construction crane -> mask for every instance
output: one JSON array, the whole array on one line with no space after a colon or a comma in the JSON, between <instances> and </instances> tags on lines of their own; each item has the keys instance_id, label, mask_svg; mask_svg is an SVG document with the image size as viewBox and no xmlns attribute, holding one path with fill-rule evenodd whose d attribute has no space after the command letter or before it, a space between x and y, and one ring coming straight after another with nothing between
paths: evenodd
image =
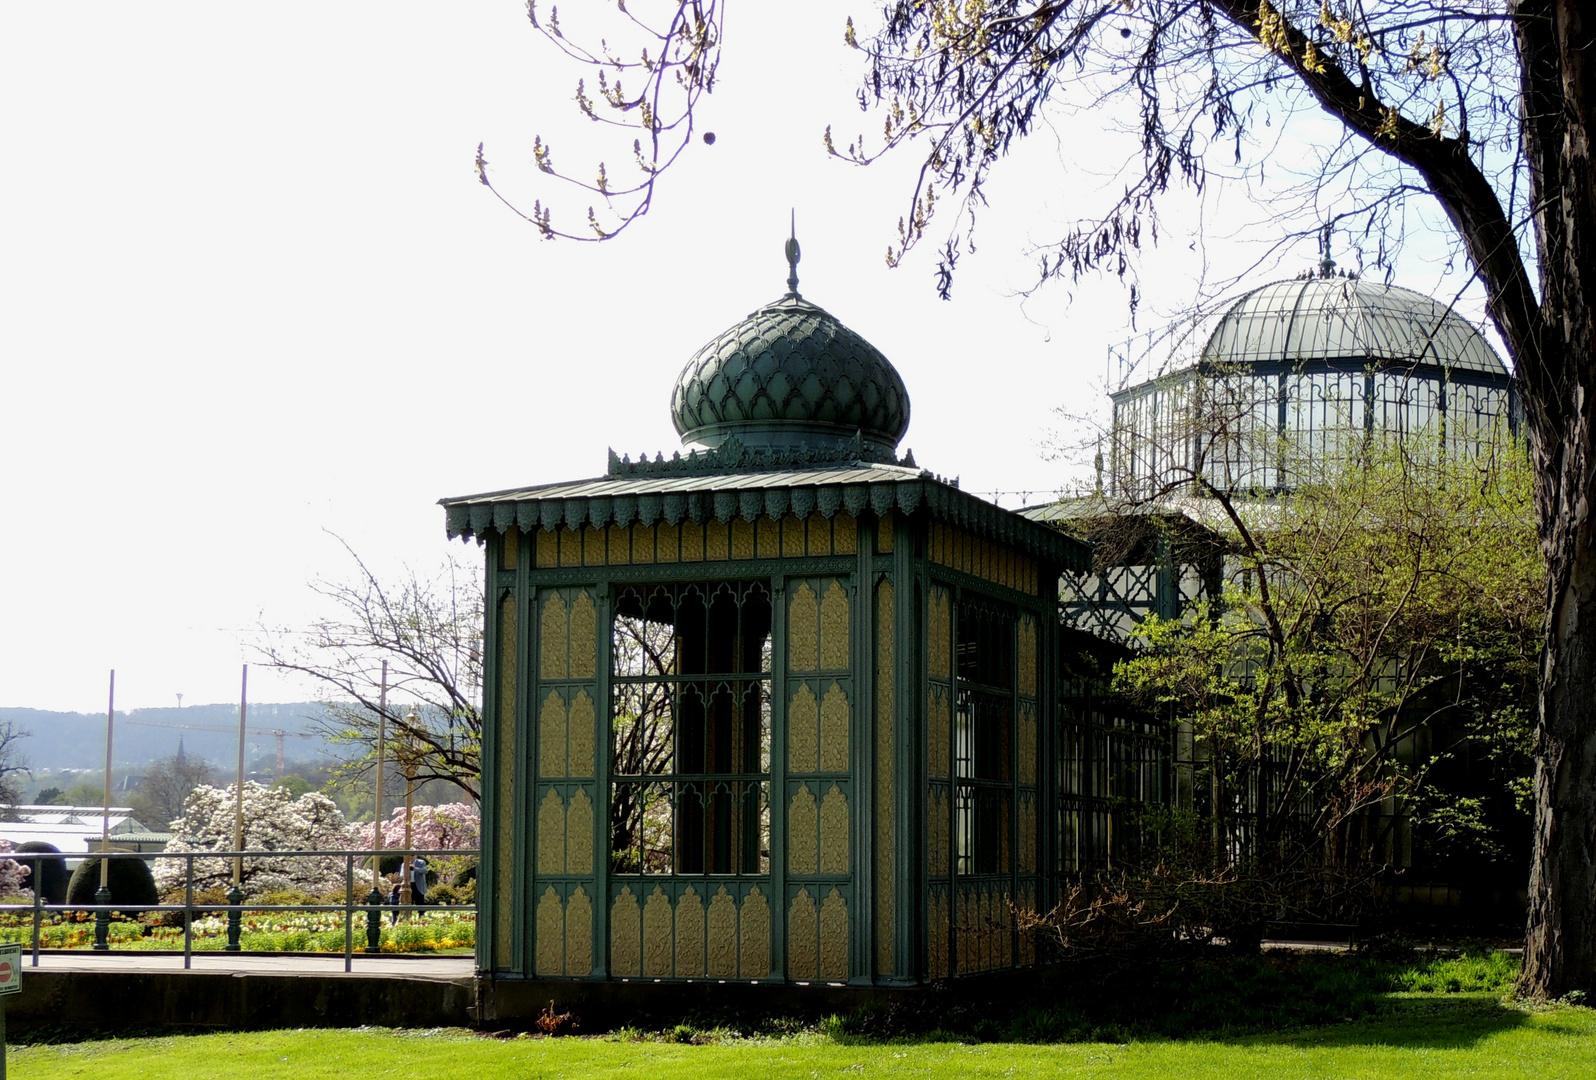
<instances>
[{"instance_id":1,"label":"construction crane","mask_svg":"<svg viewBox=\"0 0 1596 1080\"><path fill-rule=\"evenodd\" d=\"M276 778L280 779L283 773L285 740L289 737L302 738L319 738L318 733L294 732L279 728L267 729L246 727L246 733L259 736L266 735L274 737L276 741ZM172 729L215 732L233 734L239 730L236 726L190 724L182 724L158 721L133 719L129 718L122 722L129 724Z\"/></svg>"}]
</instances>

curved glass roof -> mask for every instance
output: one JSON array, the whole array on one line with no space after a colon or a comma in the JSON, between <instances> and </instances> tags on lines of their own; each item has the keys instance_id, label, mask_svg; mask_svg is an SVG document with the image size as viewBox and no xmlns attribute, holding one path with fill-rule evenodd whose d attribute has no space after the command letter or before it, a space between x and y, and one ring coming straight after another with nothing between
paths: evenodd
<instances>
[{"instance_id":1,"label":"curved glass roof","mask_svg":"<svg viewBox=\"0 0 1596 1080\"><path fill-rule=\"evenodd\" d=\"M1440 301L1409 289L1364 281L1353 277L1317 276L1273 283L1246 294L1224 313L1202 351L1203 363L1287 363L1346 360L1365 366L1371 362L1424 364L1501 376L1509 375L1508 369L1475 327Z\"/></svg>"}]
</instances>

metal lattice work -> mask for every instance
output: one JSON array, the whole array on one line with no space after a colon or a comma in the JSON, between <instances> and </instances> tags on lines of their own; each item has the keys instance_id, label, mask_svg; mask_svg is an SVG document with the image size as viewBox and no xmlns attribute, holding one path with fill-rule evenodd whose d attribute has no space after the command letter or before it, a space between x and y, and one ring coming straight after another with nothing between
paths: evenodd
<instances>
[{"instance_id":1,"label":"metal lattice work","mask_svg":"<svg viewBox=\"0 0 1596 1080\"><path fill-rule=\"evenodd\" d=\"M770 676L772 607L769 586L762 581L628 587L617 594L612 625L610 860L614 874L765 874L769 872L769 779L771 744Z\"/></svg>"},{"instance_id":2,"label":"metal lattice work","mask_svg":"<svg viewBox=\"0 0 1596 1080\"><path fill-rule=\"evenodd\" d=\"M955 833L955 871L960 875L1009 873L1012 868L1012 834L1014 726L1013 708L1015 619L1010 611L965 600L958 604L956 623L956 708L954 720Z\"/></svg>"},{"instance_id":3,"label":"metal lattice work","mask_svg":"<svg viewBox=\"0 0 1596 1080\"><path fill-rule=\"evenodd\" d=\"M1146 812L1169 806L1171 750L1168 728L1156 718L1130 709L1104 691L1099 676L1067 673L1061 683L1056 767L1058 871L1068 875L1135 861L1155 836ZM1080 645L1079 635L1064 635L1069 653Z\"/></svg>"}]
</instances>

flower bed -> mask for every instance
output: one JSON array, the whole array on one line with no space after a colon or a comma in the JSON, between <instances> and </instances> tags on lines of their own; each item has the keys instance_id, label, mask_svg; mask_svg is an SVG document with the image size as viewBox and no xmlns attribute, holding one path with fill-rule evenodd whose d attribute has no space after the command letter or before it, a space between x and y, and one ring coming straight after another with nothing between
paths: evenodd
<instances>
[{"instance_id":1,"label":"flower bed","mask_svg":"<svg viewBox=\"0 0 1596 1080\"><path fill-rule=\"evenodd\" d=\"M252 911L244 908L240 946L246 952L344 953L346 942L343 912ZM475 911L470 909L445 908L415 912L395 926L385 909L381 934L382 953L424 953L466 951L475 946ZM158 951L183 950L184 940L182 927L155 925L154 917L131 918L114 915L107 935L112 950ZM40 947L50 949L90 949L94 943L95 927L92 915L81 913L57 914L42 919L40 930ZM226 943L226 914L211 912L196 918L193 923L192 951L221 951ZM0 912L0 942L32 946L32 914L25 911ZM359 906L354 910L353 945L357 952L365 950L368 909Z\"/></svg>"}]
</instances>

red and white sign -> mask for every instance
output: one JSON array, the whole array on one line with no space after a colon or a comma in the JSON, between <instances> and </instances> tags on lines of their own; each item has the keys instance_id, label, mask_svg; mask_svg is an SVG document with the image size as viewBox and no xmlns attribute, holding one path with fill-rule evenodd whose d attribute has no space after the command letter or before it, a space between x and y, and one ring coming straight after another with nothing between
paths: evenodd
<instances>
[{"instance_id":1,"label":"red and white sign","mask_svg":"<svg viewBox=\"0 0 1596 1080\"><path fill-rule=\"evenodd\" d=\"M0 946L0 995L20 992L21 960L21 945L11 945L9 946Z\"/></svg>"}]
</instances>

